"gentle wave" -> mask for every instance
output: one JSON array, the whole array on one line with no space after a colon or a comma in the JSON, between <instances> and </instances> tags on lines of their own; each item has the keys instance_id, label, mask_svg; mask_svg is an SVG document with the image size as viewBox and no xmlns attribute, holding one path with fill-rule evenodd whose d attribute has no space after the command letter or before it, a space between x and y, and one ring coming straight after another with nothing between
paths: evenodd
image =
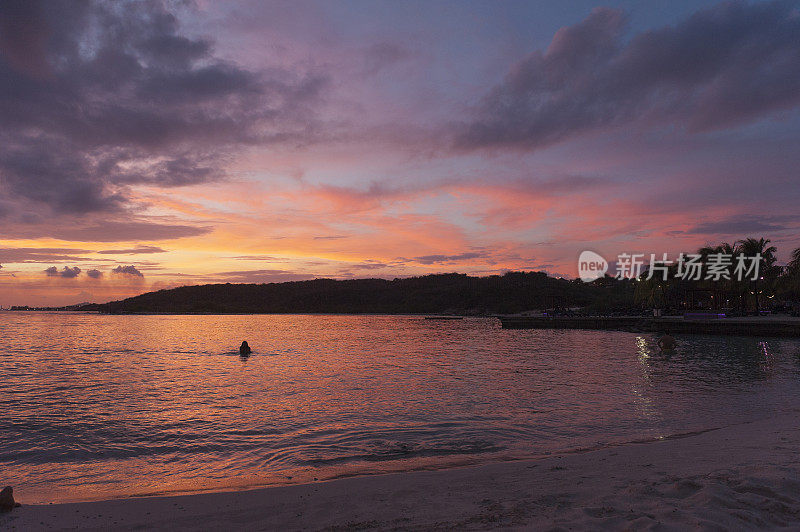
<instances>
[{"instance_id":1,"label":"gentle wave","mask_svg":"<svg viewBox=\"0 0 800 532\"><path fill-rule=\"evenodd\" d=\"M0 323L0 464L6 481L29 502L90 499L144 493L181 492L301 481L358 474L442 467L570 452L691 433L780 411L800 396L800 346L796 340L685 336L672 356L660 354L651 337L616 331L504 331L494 319L437 320L389 316L100 316L63 313L17 313ZM239 357L238 345L246 338L254 350L250 357Z\"/></svg>"}]
</instances>

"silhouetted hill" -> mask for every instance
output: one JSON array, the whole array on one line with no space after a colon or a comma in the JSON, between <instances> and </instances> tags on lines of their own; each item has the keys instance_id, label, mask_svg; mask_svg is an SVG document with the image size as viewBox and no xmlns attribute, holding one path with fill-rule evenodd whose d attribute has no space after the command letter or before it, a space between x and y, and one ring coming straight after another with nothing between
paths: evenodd
<instances>
[{"instance_id":1,"label":"silhouetted hill","mask_svg":"<svg viewBox=\"0 0 800 532\"><path fill-rule=\"evenodd\" d=\"M465 274L440 274L390 280L374 279L341 280L321 279L305 281L263 284L223 284L188 286L148 293L99 306L101 311L112 313L394 313L455 313L464 314L511 313L544 308L582 306L593 304L600 298L607 300L608 287L549 277L543 272L509 272L502 276L472 277Z\"/></svg>"}]
</instances>

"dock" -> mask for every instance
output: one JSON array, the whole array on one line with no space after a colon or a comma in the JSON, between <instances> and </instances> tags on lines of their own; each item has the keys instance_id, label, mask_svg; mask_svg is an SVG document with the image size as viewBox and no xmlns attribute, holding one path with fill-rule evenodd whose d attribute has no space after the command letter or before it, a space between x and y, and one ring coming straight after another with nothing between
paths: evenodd
<instances>
[{"instance_id":1,"label":"dock","mask_svg":"<svg viewBox=\"0 0 800 532\"><path fill-rule=\"evenodd\" d=\"M784 317L754 317L699 319L687 319L683 317L639 317L635 316L613 317L559 317L537 316L498 316L504 329L575 329L608 330L678 334L699 334L770 337L800 337L800 318Z\"/></svg>"}]
</instances>

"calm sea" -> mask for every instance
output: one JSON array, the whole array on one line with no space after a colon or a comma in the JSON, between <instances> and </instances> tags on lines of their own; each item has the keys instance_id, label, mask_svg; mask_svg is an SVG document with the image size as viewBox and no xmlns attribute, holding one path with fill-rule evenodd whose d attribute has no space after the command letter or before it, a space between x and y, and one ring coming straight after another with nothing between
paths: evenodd
<instances>
[{"instance_id":1,"label":"calm sea","mask_svg":"<svg viewBox=\"0 0 800 532\"><path fill-rule=\"evenodd\" d=\"M659 352L652 336L621 332L550 330L503 330L495 319L433 321L411 316L262 315L258 316L108 316L88 314L4 312L0 322L0 485L14 485L17 498L25 502L73 501L136 495L231 489L327 479L347 475L442 467L537 456L684 433L762 419L800 404L800 344L797 340L695 336L679 337L679 349L669 356ZM241 359L236 349L243 339L253 347L252 357Z\"/></svg>"}]
</instances>

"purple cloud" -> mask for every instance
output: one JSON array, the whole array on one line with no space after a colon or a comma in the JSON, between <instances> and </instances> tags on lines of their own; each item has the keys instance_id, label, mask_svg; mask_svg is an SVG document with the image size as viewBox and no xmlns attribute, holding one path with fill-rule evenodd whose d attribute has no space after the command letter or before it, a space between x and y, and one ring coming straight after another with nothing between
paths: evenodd
<instances>
[{"instance_id":1,"label":"purple cloud","mask_svg":"<svg viewBox=\"0 0 800 532\"><path fill-rule=\"evenodd\" d=\"M0 2L0 172L4 184L0 198L18 204L17 210L69 215L113 211L125 216L130 184L151 184L164 187L181 186L221 179L225 176L222 166L234 152L247 146L305 138L312 120L311 108L326 86L325 78L274 69L267 74L251 71L215 56L210 40L183 35L177 17L163 3L154 1L119 4L92 2L74 4L31 1Z\"/></svg>"},{"instance_id":2,"label":"purple cloud","mask_svg":"<svg viewBox=\"0 0 800 532\"><path fill-rule=\"evenodd\" d=\"M397 44L388 42L380 42L371 45L366 48L364 55L364 73L368 75L376 75L382 70L389 68L412 57L411 52L405 48Z\"/></svg>"},{"instance_id":3,"label":"purple cloud","mask_svg":"<svg viewBox=\"0 0 800 532\"><path fill-rule=\"evenodd\" d=\"M50 277L74 278L78 276L81 272L81 268L77 267L71 267L65 266L60 272L54 265L44 270L45 274Z\"/></svg>"},{"instance_id":4,"label":"purple cloud","mask_svg":"<svg viewBox=\"0 0 800 532\"><path fill-rule=\"evenodd\" d=\"M136 246L138 247L127 249L121 249L101 250L96 253L103 254L142 254L163 253L168 251L156 246Z\"/></svg>"},{"instance_id":5,"label":"purple cloud","mask_svg":"<svg viewBox=\"0 0 800 532\"><path fill-rule=\"evenodd\" d=\"M126 266L118 266L112 269L112 273L131 276L140 277L144 277L142 273L133 265L128 265Z\"/></svg>"},{"instance_id":6,"label":"purple cloud","mask_svg":"<svg viewBox=\"0 0 800 532\"><path fill-rule=\"evenodd\" d=\"M685 231L689 234L706 234L735 235L740 236L746 234L754 234L758 233L767 234L773 234L795 229L800 217L796 216L766 216L744 215L720 220L700 223Z\"/></svg>"},{"instance_id":7,"label":"purple cloud","mask_svg":"<svg viewBox=\"0 0 800 532\"><path fill-rule=\"evenodd\" d=\"M450 263L488 257L490 255L485 252L466 252L461 254L451 255L430 255L415 257L411 260L427 265L436 264Z\"/></svg>"},{"instance_id":8,"label":"purple cloud","mask_svg":"<svg viewBox=\"0 0 800 532\"><path fill-rule=\"evenodd\" d=\"M487 95L477 108L475 118L458 133L456 144L462 149L490 147L541 148L590 131L630 123L674 124L693 132L714 130L754 121L800 105L800 19L792 2L768 2L751 4L728 2L697 12L677 25L644 32L627 39L625 34L626 16L616 9L596 8L583 22L558 30L547 50L534 52L515 66L503 82Z\"/></svg>"},{"instance_id":9,"label":"purple cloud","mask_svg":"<svg viewBox=\"0 0 800 532\"><path fill-rule=\"evenodd\" d=\"M4 3L0 12L0 52L13 67L32 76L40 76L49 70L45 57L45 51L47 30L39 3L22 0L10 0Z\"/></svg>"},{"instance_id":10,"label":"purple cloud","mask_svg":"<svg viewBox=\"0 0 800 532\"><path fill-rule=\"evenodd\" d=\"M99 279L103 277L103 272L99 270L95 269L91 269L86 272L87 276L93 279Z\"/></svg>"},{"instance_id":11,"label":"purple cloud","mask_svg":"<svg viewBox=\"0 0 800 532\"><path fill-rule=\"evenodd\" d=\"M53 227L46 230L48 235L64 240L85 242L149 241L172 239L202 235L210 232L212 228L170 224L163 224L140 221L128 221L126 222L110 222L94 225L71 227Z\"/></svg>"},{"instance_id":12,"label":"purple cloud","mask_svg":"<svg viewBox=\"0 0 800 532\"><path fill-rule=\"evenodd\" d=\"M92 260L88 258L77 256L83 254L92 252L91 250L70 248L0 248L0 260L13 263L42 263L66 261L81 261Z\"/></svg>"}]
</instances>

